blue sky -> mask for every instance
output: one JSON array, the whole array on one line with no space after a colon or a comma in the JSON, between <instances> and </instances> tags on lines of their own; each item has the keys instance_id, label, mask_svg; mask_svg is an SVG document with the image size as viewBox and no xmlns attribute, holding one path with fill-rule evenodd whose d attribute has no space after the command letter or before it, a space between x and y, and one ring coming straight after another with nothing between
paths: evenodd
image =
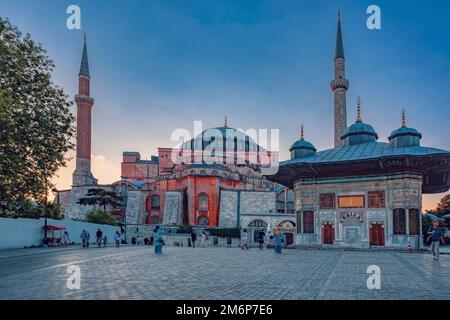
<instances>
[{"instance_id":1,"label":"blue sky","mask_svg":"<svg viewBox=\"0 0 450 320\"><path fill-rule=\"evenodd\" d=\"M355 1L245 0L225 1L203 0L117 1L92 1L32 0L10 1L0 0L0 15L8 18L24 32L29 32L35 40L42 43L56 64L54 79L72 98L75 93L82 46L82 33L87 31L89 60L92 79L91 95L96 99L93 111L93 153L109 163L107 173L97 173L103 183L118 179L121 154L124 150L139 151L144 158L156 153L157 147L173 147L170 135L175 128L193 129L193 120L204 120L205 127L222 125L224 116L228 116L230 126L238 128L280 128L281 158L287 158L289 147L299 135L300 122L305 124L305 136L320 150L333 146L332 94L329 85L333 75L332 61L335 45L337 9L341 9L347 70L350 87L348 98L348 123L354 122L356 97L361 95L363 120L373 125L383 141L387 141L387 135L401 124L401 109L406 108L408 126L414 127L423 133L422 144L450 150L448 127L450 109L450 2L445 0L425 1ZM66 7L75 3L81 7L82 30L67 30L66 25ZM382 15L382 30L369 30L366 26L366 8L372 4L380 5ZM70 178L58 183L63 187L71 179L67 170L61 174Z\"/></svg>"}]
</instances>

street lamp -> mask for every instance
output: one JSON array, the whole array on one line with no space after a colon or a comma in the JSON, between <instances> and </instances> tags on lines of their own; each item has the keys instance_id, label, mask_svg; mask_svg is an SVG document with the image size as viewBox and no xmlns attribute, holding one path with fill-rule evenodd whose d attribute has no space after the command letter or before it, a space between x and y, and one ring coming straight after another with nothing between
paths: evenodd
<instances>
[{"instance_id":1,"label":"street lamp","mask_svg":"<svg viewBox=\"0 0 450 320\"><path fill-rule=\"evenodd\" d=\"M127 179L130 177L124 176L122 178L125 182L125 198L124 205L125 209L124 210L124 214L125 236L125 242L127 239L127 216L126 211L127 207L128 189Z\"/></svg>"}]
</instances>

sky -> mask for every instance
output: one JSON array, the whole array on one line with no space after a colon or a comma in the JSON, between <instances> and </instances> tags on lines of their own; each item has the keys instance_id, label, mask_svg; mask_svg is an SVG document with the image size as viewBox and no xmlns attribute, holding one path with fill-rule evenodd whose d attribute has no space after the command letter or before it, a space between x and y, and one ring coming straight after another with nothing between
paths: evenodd
<instances>
[{"instance_id":1,"label":"sky","mask_svg":"<svg viewBox=\"0 0 450 320\"><path fill-rule=\"evenodd\" d=\"M92 96L95 100L92 116L92 171L102 184L119 180L122 151L139 151L143 160L157 153L157 147L175 147L170 135L176 128L185 128L192 132L195 120L202 120L204 128L222 126L226 115L229 126L246 130L250 128L280 129L280 159L288 159L290 145L298 138L301 122L305 127L305 136L319 151L333 146L333 96L329 86L333 76L333 58L336 34L337 10L341 11L347 75L351 85L347 95L348 124L354 123L357 97L361 96L363 120L375 127L381 141L386 141L390 133L401 125L401 110L405 107L408 126L416 128L423 134L422 145L450 150L448 127L450 110L450 1L389 0L376 2L360 0L244 0L136 0L130 1L0 0L0 17L6 17L24 33L30 33L34 40L41 43L55 63L53 79L72 99L77 91L77 77L81 60L83 32L87 32ZM67 7L74 4L81 8L81 30L70 30L66 27ZM381 8L381 30L368 30L366 8L373 3ZM58 189L70 188L74 160L60 170L54 180ZM424 209L434 208L441 195L424 196ZM73 150L68 157L76 155Z\"/></svg>"}]
</instances>

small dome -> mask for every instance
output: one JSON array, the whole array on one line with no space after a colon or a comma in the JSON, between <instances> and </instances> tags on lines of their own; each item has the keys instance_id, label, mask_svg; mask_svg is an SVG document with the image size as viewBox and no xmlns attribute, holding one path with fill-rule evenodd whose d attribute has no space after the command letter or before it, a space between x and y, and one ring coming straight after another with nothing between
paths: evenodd
<instances>
[{"instance_id":1,"label":"small dome","mask_svg":"<svg viewBox=\"0 0 450 320\"><path fill-rule=\"evenodd\" d=\"M317 150L312 143L309 142L305 140L304 139L303 125L302 124L301 131L301 138L294 143L289 150L291 153L291 159L296 159L306 157L314 154Z\"/></svg>"},{"instance_id":2,"label":"small dome","mask_svg":"<svg viewBox=\"0 0 450 320\"><path fill-rule=\"evenodd\" d=\"M422 137L421 133L417 130L413 128L403 127L392 132L390 136L387 138L390 140L396 137L400 136L404 136L408 135L412 136L416 136L420 138Z\"/></svg>"},{"instance_id":3,"label":"small dome","mask_svg":"<svg viewBox=\"0 0 450 320\"><path fill-rule=\"evenodd\" d=\"M292 152L293 150L306 149L311 150L315 152L317 151L313 144L305 140L301 139L299 140L298 140L293 144L289 150L290 151Z\"/></svg>"},{"instance_id":4,"label":"small dome","mask_svg":"<svg viewBox=\"0 0 450 320\"><path fill-rule=\"evenodd\" d=\"M406 127L406 119L405 112L403 109L402 114L402 127L392 132L388 138L392 147L399 148L403 147L420 146L420 140L422 136L420 132L413 128Z\"/></svg>"},{"instance_id":5,"label":"small dome","mask_svg":"<svg viewBox=\"0 0 450 320\"><path fill-rule=\"evenodd\" d=\"M374 142L378 139L378 135L372 126L368 124L363 122L361 118L360 98L358 96L357 109L357 117L356 122L347 128L341 138L344 142L344 145L353 145L370 142Z\"/></svg>"}]
</instances>

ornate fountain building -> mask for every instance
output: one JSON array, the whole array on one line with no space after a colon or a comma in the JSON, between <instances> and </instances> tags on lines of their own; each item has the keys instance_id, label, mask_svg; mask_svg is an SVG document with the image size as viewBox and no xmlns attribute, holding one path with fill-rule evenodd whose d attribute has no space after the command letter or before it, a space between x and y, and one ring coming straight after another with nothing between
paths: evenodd
<instances>
[{"instance_id":1,"label":"ornate fountain building","mask_svg":"<svg viewBox=\"0 0 450 320\"><path fill-rule=\"evenodd\" d=\"M345 78L345 59L342 39L341 22L339 17L335 60L335 78L330 85L334 95L335 148L318 152L312 143L305 140L302 132L300 140L296 141L290 149L291 159L281 163L278 173L269 177L270 180L295 189L296 227L295 244L300 245L312 246L365 248L376 247L407 248L409 243L415 249L419 249L421 245L422 194L446 192L450 187L450 152L421 146L420 142L422 135L415 129L407 127L405 113L402 113L402 125L388 137L389 142L378 142L378 135L372 126L362 121L360 101L358 98L356 122L347 128L346 121L346 92L350 84Z\"/></svg>"}]
</instances>

